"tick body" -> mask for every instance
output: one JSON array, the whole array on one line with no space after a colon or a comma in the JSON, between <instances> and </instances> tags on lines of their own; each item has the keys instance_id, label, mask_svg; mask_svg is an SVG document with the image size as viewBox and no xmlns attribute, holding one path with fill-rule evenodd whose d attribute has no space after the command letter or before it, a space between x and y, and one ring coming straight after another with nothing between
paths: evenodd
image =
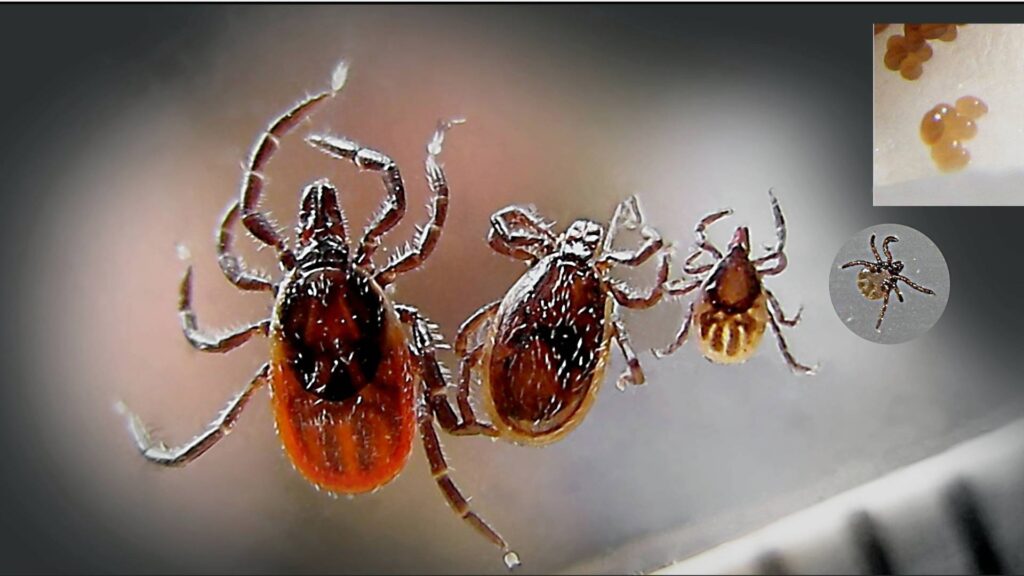
<instances>
[{"instance_id":1,"label":"tick body","mask_svg":"<svg viewBox=\"0 0 1024 576\"><path fill-rule=\"evenodd\" d=\"M706 358L718 363L740 363L746 361L756 350L769 322L769 314L766 294L762 288L756 269L750 259L746 246L749 242L744 238L738 237L733 240L732 247L711 273L693 309L694 321L698 329L698 347ZM745 227L737 232L737 236L745 236L746 231Z\"/></svg>"},{"instance_id":2,"label":"tick body","mask_svg":"<svg viewBox=\"0 0 1024 576\"><path fill-rule=\"evenodd\" d=\"M449 193L446 177L437 160L445 134L453 123L441 123L427 148L426 174L433 195L429 220L409 247L378 268L373 258L382 236L396 226L405 214L405 185L397 164L384 154L339 136L311 135L305 141L328 155L381 175L388 195L353 250L337 190L325 178L311 183L302 193L293 248L279 235L277 226L258 208L265 181L263 170L283 137L340 88L346 73L340 66L331 90L305 99L272 122L253 147L239 198L228 206L218 236L219 263L227 279L240 289L270 292L275 298L272 316L236 332L214 337L200 331L191 303L191 267L182 280L179 308L186 340L199 351L229 352L259 333L270 337L271 359L204 432L185 445L173 449L153 440L141 420L122 406L140 453L153 463L179 467L195 460L229 433L254 392L269 381L277 431L287 455L297 470L318 489L348 495L376 490L395 478L405 466L417 434L423 443L433 477L450 506L468 523L505 552L505 563L512 568L519 561L501 536L476 514L453 481L435 429L435 418L443 427L452 423L453 407L435 402L447 384L435 354L436 329L416 308L392 302L385 289L402 274L414 270L433 252L446 219ZM232 228L240 221L255 239L275 249L283 276L280 282L246 268L234 252Z\"/></svg>"},{"instance_id":3,"label":"tick body","mask_svg":"<svg viewBox=\"0 0 1024 576\"><path fill-rule=\"evenodd\" d=\"M794 326L800 321L800 311L792 318L786 318L775 296L763 283L763 277L779 274L787 267L788 261L785 255L786 225L779 203L773 193L769 191L777 232L777 241L767 254L758 258L752 258L748 228L738 226L724 254L707 239L706 230L713 223L731 214L732 210L724 210L708 215L697 224L695 250L687 258L683 267L685 277L666 283L665 291L672 296L682 296L698 290L698 296L691 302L674 342L667 347L653 352L659 357L672 354L684 344L691 331L691 327L695 327L698 348L707 359L715 363L732 364L745 362L755 353L768 326L775 332L778 346L790 368L797 373L813 373L816 369L800 363L792 356L779 325ZM710 255L711 263L699 264L701 256Z\"/></svg>"},{"instance_id":4,"label":"tick body","mask_svg":"<svg viewBox=\"0 0 1024 576\"><path fill-rule=\"evenodd\" d=\"M346 493L367 492L385 484L401 471L410 453L416 430L416 385L419 377L398 315L373 278L360 270L327 266L297 271L282 284L271 329L271 383L277 431L296 468L312 483L328 490Z\"/></svg>"},{"instance_id":5,"label":"tick body","mask_svg":"<svg viewBox=\"0 0 1024 576\"><path fill-rule=\"evenodd\" d=\"M882 323L887 311L891 293L895 292L898 300L903 303L904 297L897 283L902 282L914 289L925 294L934 295L934 291L918 284L901 274L904 268L904 263L898 260L894 260L889 245L899 241L898 237L889 235L883 240L882 251L885 255L884 261L875 245L876 235L872 234L869 240L869 246L875 261L856 260L845 263L839 268L844 269L857 266L863 267L857 274L857 287L861 294L869 300L882 300L883 304L876 322L875 330L880 332Z\"/></svg>"},{"instance_id":6,"label":"tick body","mask_svg":"<svg viewBox=\"0 0 1024 576\"><path fill-rule=\"evenodd\" d=\"M590 407L602 378L613 327L608 320L612 312L610 299L602 288L601 280L592 268L571 257L555 254L543 259L513 286L498 308L491 333L492 342L482 362L486 375L485 402L492 421L502 434L513 438L541 443L553 441L576 426Z\"/></svg>"},{"instance_id":7,"label":"tick body","mask_svg":"<svg viewBox=\"0 0 1024 576\"><path fill-rule=\"evenodd\" d=\"M873 272L868 269L862 269L857 276L857 286L859 291L866 299L873 300L883 299L885 295L884 282L886 274L878 272Z\"/></svg>"},{"instance_id":8,"label":"tick body","mask_svg":"<svg viewBox=\"0 0 1024 576\"><path fill-rule=\"evenodd\" d=\"M620 387L645 382L643 373L619 316L619 307L648 308L660 301L669 266L667 251L662 256L656 286L644 295L607 275L615 264L639 266L661 251L664 245L658 233L644 225L635 196L620 204L608 228L590 220L577 220L561 235L552 234L549 225L527 208L512 206L493 215L489 241L494 250L526 262L530 267L501 299L480 309L461 326L454 350L462 357L458 398L461 420L455 433L495 435L521 444L547 444L562 438L582 421L598 393L613 340L619 344L629 366L617 382ZM640 229L645 243L634 252L612 251L612 243L619 228ZM490 424L479 422L469 401L472 375L478 375Z\"/></svg>"}]
</instances>

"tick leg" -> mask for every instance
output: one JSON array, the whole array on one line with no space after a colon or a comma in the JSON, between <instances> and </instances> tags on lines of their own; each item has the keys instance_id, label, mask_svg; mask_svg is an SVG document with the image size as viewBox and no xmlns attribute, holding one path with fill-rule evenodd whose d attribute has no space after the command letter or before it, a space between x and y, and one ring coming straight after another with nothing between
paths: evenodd
<instances>
[{"instance_id":1,"label":"tick leg","mask_svg":"<svg viewBox=\"0 0 1024 576\"><path fill-rule=\"evenodd\" d=\"M685 260L682 268L684 273L689 275L696 276L702 275L710 271L714 266L714 264L708 264L696 266L695 263L704 253L702 250L698 250L693 253Z\"/></svg>"},{"instance_id":2,"label":"tick leg","mask_svg":"<svg viewBox=\"0 0 1024 576\"><path fill-rule=\"evenodd\" d=\"M480 308L461 325L456 336L454 352L460 356L464 356L468 350L470 338L488 321L495 315L500 305L500 301L495 301Z\"/></svg>"},{"instance_id":3,"label":"tick leg","mask_svg":"<svg viewBox=\"0 0 1024 576\"><path fill-rule=\"evenodd\" d=\"M509 547L507 543L500 534L493 529L484 519L471 510L469 502L449 476L449 469L440 442L433 424L433 414L431 410L423 409L418 413L419 426L424 447L430 466L432 475L450 507L465 521L491 542L502 549L506 565L511 567L518 563L518 557Z\"/></svg>"},{"instance_id":4,"label":"tick leg","mask_svg":"<svg viewBox=\"0 0 1024 576\"><path fill-rule=\"evenodd\" d=\"M179 309L184 335L193 348L201 351L222 353L227 352L242 345L255 335L268 333L271 321L267 319L250 325L235 332L217 336L212 336L205 334L198 329L196 315L191 305L192 266L188 266L181 283L179 297Z\"/></svg>"},{"instance_id":5,"label":"tick leg","mask_svg":"<svg viewBox=\"0 0 1024 576\"><path fill-rule=\"evenodd\" d=\"M624 283L613 280L608 280L608 287L616 301L620 304L632 309L644 309L652 307L660 301L664 294L664 285L668 280L670 255L666 252L662 257L658 272L656 283L647 294L640 293L634 288Z\"/></svg>"},{"instance_id":6,"label":"tick leg","mask_svg":"<svg viewBox=\"0 0 1024 576\"><path fill-rule=\"evenodd\" d=\"M462 423L451 429L446 428L447 432L458 435L481 434L499 437L500 433L489 424L480 423L470 402L470 395L473 372L478 368L485 349L485 343L478 343L470 349L470 339L489 321L493 319L500 305L500 301L495 301L479 309L460 326L455 342L454 352L460 357L460 377L457 395L457 402Z\"/></svg>"},{"instance_id":7,"label":"tick leg","mask_svg":"<svg viewBox=\"0 0 1024 576\"><path fill-rule=\"evenodd\" d=\"M688 281L683 278L680 278L664 284L664 291L671 296L682 296L687 294L700 287L703 282L704 281L700 279Z\"/></svg>"},{"instance_id":8,"label":"tick leg","mask_svg":"<svg viewBox=\"0 0 1024 576\"><path fill-rule=\"evenodd\" d=\"M604 246L602 252L611 253L611 246L615 241L615 237L621 229L636 230L642 226L644 221L643 214L640 210L640 200L635 196L631 196L615 206L615 213L611 215L611 221L608 225L608 233L604 238Z\"/></svg>"},{"instance_id":9,"label":"tick leg","mask_svg":"<svg viewBox=\"0 0 1024 576\"><path fill-rule=\"evenodd\" d=\"M605 254L599 261L599 266L617 263L635 267L641 265L664 247L664 243L660 235L654 229L644 225L645 220L639 206L639 202L636 196L631 196L618 205L611 221L608 232L605 238L603 250ZM612 252L612 246L619 231L623 228L633 230L642 227L641 234L644 242L636 251L624 251Z\"/></svg>"},{"instance_id":10,"label":"tick leg","mask_svg":"<svg viewBox=\"0 0 1024 576\"><path fill-rule=\"evenodd\" d=\"M404 305L396 305L395 309L400 319L410 330L413 336L412 353L420 365L421 373L426 390L426 400L430 409L435 415L444 428L455 427L458 422L455 412L451 407L445 394L447 389L445 374L440 363L436 358L435 340L439 339L416 308Z\"/></svg>"},{"instance_id":11,"label":"tick leg","mask_svg":"<svg viewBox=\"0 0 1024 576\"><path fill-rule=\"evenodd\" d=\"M490 219L491 228L488 234L488 243L492 249L501 254L532 263L553 250L557 240L549 229L549 224L546 223L530 209L520 206L509 206L493 214Z\"/></svg>"},{"instance_id":12,"label":"tick leg","mask_svg":"<svg viewBox=\"0 0 1024 576\"><path fill-rule=\"evenodd\" d=\"M421 364L428 406L444 431L457 435L475 435L479 434L495 437L499 435L498 431L491 426L477 422L468 399L468 383L464 407L460 388L459 411L462 418L460 423L447 395L447 380L436 355L435 342L438 338L426 320L415 308L399 304L396 309L402 321L409 327L413 334L413 352Z\"/></svg>"},{"instance_id":13,"label":"tick leg","mask_svg":"<svg viewBox=\"0 0 1024 576\"><path fill-rule=\"evenodd\" d=\"M863 260L855 260L846 263L841 266L841 269L843 269L855 266L863 266L872 270L873 271L878 271L879 269L878 263L870 262Z\"/></svg>"},{"instance_id":14,"label":"tick leg","mask_svg":"<svg viewBox=\"0 0 1024 576\"><path fill-rule=\"evenodd\" d=\"M289 132L338 90L341 86L335 86L330 90L304 99L273 121L252 149L240 196L241 213L243 224L256 239L276 249L280 262L285 269L292 269L296 263L294 255L287 247L284 240L268 217L259 211L260 198L265 184L263 170L279 146L280 139Z\"/></svg>"},{"instance_id":15,"label":"tick leg","mask_svg":"<svg viewBox=\"0 0 1024 576\"><path fill-rule=\"evenodd\" d=\"M801 318L803 307L801 306L793 317L787 319L785 314L775 295L765 287L764 291L768 297L769 303L775 312L779 323L784 326L791 327L797 325Z\"/></svg>"},{"instance_id":16,"label":"tick leg","mask_svg":"<svg viewBox=\"0 0 1024 576\"><path fill-rule=\"evenodd\" d=\"M398 275L415 269L430 255L436 246L447 216L449 199L449 188L442 168L437 161L446 132L454 125L462 122L462 120L441 121L427 148L428 154L425 164L428 182L433 195L429 221L426 227L418 229L418 234L411 247L390 260L385 267L377 276L377 282L383 287L392 282Z\"/></svg>"},{"instance_id":17,"label":"tick leg","mask_svg":"<svg viewBox=\"0 0 1024 576\"><path fill-rule=\"evenodd\" d=\"M501 301L495 301L479 309L460 326L455 342L454 352L460 357L460 377L457 395L457 402L462 422L453 428L444 427L447 432L457 435L483 434L489 436L498 436L501 434L489 424L480 423L470 402L470 395L473 372L478 368L485 349L485 343L478 343L470 350L470 339L489 321L495 316Z\"/></svg>"},{"instance_id":18,"label":"tick leg","mask_svg":"<svg viewBox=\"0 0 1024 576\"><path fill-rule=\"evenodd\" d=\"M478 420L470 399L470 389L473 373L478 367L482 359L485 348L483 344L479 344L461 358L460 365L460 378L457 396L457 402L460 416L462 421L453 427L442 426L446 432L456 435L483 435L491 437L500 437L500 432L490 424L483 423Z\"/></svg>"},{"instance_id":19,"label":"tick leg","mask_svg":"<svg viewBox=\"0 0 1024 576\"><path fill-rule=\"evenodd\" d=\"M306 138L307 143L335 158L348 160L360 169L381 173L387 194L379 209L364 232L356 253L354 264L359 267L372 266L372 256L379 246L381 237L397 225L404 216L406 209L405 186L398 166L392 159L380 152L363 146L345 137L324 135L311 135Z\"/></svg>"},{"instance_id":20,"label":"tick leg","mask_svg":"<svg viewBox=\"0 0 1024 576\"><path fill-rule=\"evenodd\" d=\"M881 332L880 327L887 311L888 306L890 297L890 291L886 290L883 297L883 304L875 326L876 331Z\"/></svg>"},{"instance_id":21,"label":"tick leg","mask_svg":"<svg viewBox=\"0 0 1024 576\"><path fill-rule=\"evenodd\" d=\"M251 272L246 269L241 259L233 252L233 234L231 229L239 219L240 207L238 199L231 203L226 211L219 229L217 248L219 266L229 282L242 290L259 291L275 291L276 287L272 280L260 272Z\"/></svg>"},{"instance_id":22,"label":"tick leg","mask_svg":"<svg viewBox=\"0 0 1024 576\"><path fill-rule=\"evenodd\" d=\"M814 374L817 370L817 366L813 367L807 366L798 362L794 357L789 350L788 345L782 333L777 316L782 316L781 310L772 306L769 311L769 322L776 337L778 347L789 366L794 372L806 374Z\"/></svg>"},{"instance_id":23,"label":"tick leg","mask_svg":"<svg viewBox=\"0 0 1024 576\"><path fill-rule=\"evenodd\" d=\"M892 277L895 283L896 280L902 281L914 289L921 292L926 294L930 294L934 295L936 293L934 291L928 288L922 286L901 275L893 275Z\"/></svg>"},{"instance_id":24,"label":"tick leg","mask_svg":"<svg viewBox=\"0 0 1024 576\"><path fill-rule=\"evenodd\" d=\"M788 265L788 258L784 252L777 252L765 257L755 260L755 267L774 259L776 264L766 268L760 268L756 271L762 276L769 276L776 275L785 270Z\"/></svg>"},{"instance_id":25,"label":"tick leg","mask_svg":"<svg viewBox=\"0 0 1024 576\"><path fill-rule=\"evenodd\" d=\"M898 299L900 303L904 302L904 298L897 284L896 284L895 280L893 280L892 285L892 290L895 292Z\"/></svg>"},{"instance_id":26,"label":"tick leg","mask_svg":"<svg viewBox=\"0 0 1024 576\"><path fill-rule=\"evenodd\" d=\"M707 240L706 229L715 222L733 213L732 209L725 209L705 216L696 226L694 232L697 239L696 246L700 249L710 254L717 260L722 259L722 253L713 245Z\"/></svg>"},{"instance_id":27,"label":"tick leg","mask_svg":"<svg viewBox=\"0 0 1024 576\"><path fill-rule=\"evenodd\" d=\"M875 245L876 235L872 234L869 239L869 246L872 253L877 263L882 263L881 257Z\"/></svg>"},{"instance_id":28,"label":"tick leg","mask_svg":"<svg viewBox=\"0 0 1024 576\"><path fill-rule=\"evenodd\" d=\"M696 263L702 255L706 253L710 255L716 262L722 258L722 252L707 240L706 229L715 222L733 213L732 209L725 209L720 211L710 214L701 219L695 227L694 232L696 239L695 245L696 251L689 256L684 263L683 269L686 274L703 274L713 268L714 264L709 264L697 266Z\"/></svg>"},{"instance_id":29,"label":"tick leg","mask_svg":"<svg viewBox=\"0 0 1024 576\"><path fill-rule=\"evenodd\" d=\"M759 270L762 275L773 275L781 273L786 267L788 263L784 250L787 238L787 232L786 223L779 202L772 189L768 190L769 195L772 207L777 239L775 246L771 248L768 254L754 261L755 266L761 266L768 262L775 260L775 265L767 269Z\"/></svg>"},{"instance_id":30,"label":"tick leg","mask_svg":"<svg viewBox=\"0 0 1024 576\"><path fill-rule=\"evenodd\" d=\"M609 229L604 241L603 252L611 252L612 245L616 236L621 228L625 228L631 230L635 230L644 224L644 217L639 206L639 200L635 195L631 195L616 206L616 209L610 222Z\"/></svg>"},{"instance_id":31,"label":"tick leg","mask_svg":"<svg viewBox=\"0 0 1024 576\"><path fill-rule=\"evenodd\" d=\"M615 333L615 338L622 352L627 364L627 369L621 374L617 380L616 385L620 391L624 391L628 385L641 385L645 383L645 376L641 366L629 339L628 335L624 326L616 311L613 315L613 325Z\"/></svg>"},{"instance_id":32,"label":"tick leg","mask_svg":"<svg viewBox=\"0 0 1024 576\"><path fill-rule=\"evenodd\" d=\"M893 257L889 248L890 243L899 241L898 237L894 236L887 236L883 241L882 250L886 257L886 263L891 264L893 260ZM878 257L877 252L875 254L876 258Z\"/></svg>"},{"instance_id":33,"label":"tick leg","mask_svg":"<svg viewBox=\"0 0 1024 576\"><path fill-rule=\"evenodd\" d=\"M692 320L693 312L693 304L691 301L683 321L675 339L668 347L660 349L652 349L652 352L656 358L662 358L671 354L678 350L684 343L687 337Z\"/></svg>"},{"instance_id":34,"label":"tick leg","mask_svg":"<svg viewBox=\"0 0 1024 576\"><path fill-rule=\"evenodd\" d=\"M613 263L636 267L642 265L664 247L664 242L658 233L651 228L645 227L642 233L645 242L635 251L625 251L609 252L600 258L599 262L599 266Z\"/></svg>"},{"instance_id":35,"label":"tick leg","mask_svg":"<svg viewBox=\"0 0 1024 576\"><path fill-rule=\"evenodd\" d=\"M270 369L269 363L264 365L251 381L225 408L214 422L201 434L186 444L172 449L161 442L155 442L151 437L146 427L139 417L127 409L123 404L119 403L116 408L127 418L130 431L140 452L149 461L166 466L184 466L202 455L218 441L230 432L253 393L266 381Z\"/></svg>"}]
</instances>

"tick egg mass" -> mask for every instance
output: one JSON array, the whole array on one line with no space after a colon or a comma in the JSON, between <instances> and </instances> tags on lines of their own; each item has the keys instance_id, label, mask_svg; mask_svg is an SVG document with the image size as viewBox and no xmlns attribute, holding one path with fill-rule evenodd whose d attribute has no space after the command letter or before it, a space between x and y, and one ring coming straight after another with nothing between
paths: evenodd
<instances>
[{"instance_id":1,"label":"tick egg mass","mask_svg":"<svg viewBox=\"0 0 1024 576\"><path fill-rule=\"evenodd\" d=\"M886 53L884 57L884 63L889 70L898 71L902 77L908 80L917 80L923 73L923 63L931 59L934 51L928 41L937 40L948 42L956 39L958 33L956 28L964 24L933 24L904 24L903 35L897 34L888 38L886 45ZM875 34L879 34L886 29L888 25L880 24L875 24Z\"/></svg>"},{"instance_id":2,"label":"tick egg mass","mask_svg":"<svg viewBox=\"0 0 1024 576\"><path fill-rule=\"evenodd\" d=\"M920 133L922 141L931 148L931 156L938 168L944 172L956 171L964 168L970 162L970 153L963 145L964 141L973 138L977 133L976 121L988 111L987 105L979 98L972 96L963 96L956 101L955 105L944 103L937 104L924 115L921 122Z\"/></svg>"}]
</instances>

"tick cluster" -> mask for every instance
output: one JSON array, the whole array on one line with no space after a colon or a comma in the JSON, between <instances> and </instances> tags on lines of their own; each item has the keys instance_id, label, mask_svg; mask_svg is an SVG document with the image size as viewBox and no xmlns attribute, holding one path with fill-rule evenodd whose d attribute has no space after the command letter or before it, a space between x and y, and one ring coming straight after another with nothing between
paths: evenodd
<instances>
[{"instance_id":1,"label":"tick cluster","mask_svg":"<svg viewBox=\"0 0 1024 576\"><path fill-rule=\"evenodd\" d=\"M621 202L607 225L580 218L560 232L528 207L509 206L491 216L488 243L496 252L526 263L529 269L502 296L471 315L459 329L453 348L460 359L457 384L450 384L437 354L441 340L435 325L413 306L394 302L385 289L403 275L418 268L434 251L448 215L449 185L438 159L446 132L460 121L441 122L429 141L424 169L432 196L430 216L408 250L380 265L373 259L383 237L401 221L406 209L405 182L397 164L383 153L343 137L313 134L304 140L317 150L382 177L387 193L380 209L356 241L346 222L337 189L324 178L311 183L302 192L294 238L288 242L260 207L266 168L282 138L341 89L346 69L337 69L331 89L305 99L271 122L253 145L238 198L231 201L220 224L217 248L219 265L229 282L242 290L267 292L275 299L271 317L216 338L199 329L191 301L191 267L185 272L180 288L179 311L186 340L199 351L228 352L258 334L271 338L271 357L206 430L185 445L171 448L153 439L141 420L122 406L138 449L147 460L167 466L182 466L196 459L229 433L254 392L269 383L278 434L294 467L314 486L334 493L355 494L379 489L402 472L417 434L424 447L433 477L447 502L469 525L502 550L509 569L520 561L501 535L471 509L469 502L451 478L436 428L455 435L483 435L536 446L556 441L578 425L595 399L614 341L628 365L617 381L619 387L644 384L645 376L620 317L621 308L648 309L667 297L694 293L674 342L654 354L659 357L676 352L692 330L702 355L714 363L739 363L751 357L769 326L790 369L804 374L814 371L792 356L779 326L795 326L801 314L788 319L763 280L786 269L786 224L777 198L769 192L776 229L776 241L764 255L752 255L748 229L740 226L723 252L707 238L706 229L732 212L722 209L696 223L694 250L683 259L681 277L670 280L671 252L657 231L646 225L636 197ZM233 228L240 223L254 239L275 250L282 275L276 279L246 268L233 248ZM655 285L644 292L609 276L616 266L639 267L657 256ZM638 231L641 245L627 250L612 248L622 230ZM475 380L488 417L477 415L470 397Z\"/></svg>"}]
</instances>

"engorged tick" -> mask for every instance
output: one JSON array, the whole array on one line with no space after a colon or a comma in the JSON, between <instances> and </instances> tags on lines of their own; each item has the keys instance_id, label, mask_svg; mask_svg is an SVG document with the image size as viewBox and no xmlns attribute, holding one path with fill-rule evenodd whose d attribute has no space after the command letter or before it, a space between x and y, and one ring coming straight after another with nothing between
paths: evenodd
<instances>
[{"instance_id":1,"label":"engorged tick","mask_svg":"<svg viewBox=\"0 0 1024 576\"><path fill-rule=\"evenodd\" d=\"M904 263L898 260L894 261L889 247L890 243L899 241L898 237L890 235L883 240L882 250L886 258L884 262L875 246L876 234L871 234L869 241L869 246L876 262L856 260L845 263L839 268L843 269L855 266L864 266L857 274L857 286L862 295L869 300L883 299L883 304L876 323L875 330L879 332L888 307L891 292L895 292L899 301L903 302L904 298L897 284L898 281L902 281L912 288L925 294L934 295L935 291L917 284L901 274L904 268Z\"/></svg>"},{"instance_id":2,"label":"engorged tick","mask_svg":"<svg viewBox=\"0 0 1024 576\"><path fill-rule=\"evenodd\" d=\"M372 259L382 236L397 225L406 211L405 186L397 164L385 155L340 136L310 135L305 141L327 154L381 174L388 194L351 255L347 226L336 189L325 178L308 185L302 193L293 251L258 207L265 180L263 171L282 138L341 88L346 72L341 64L331 90L307 98L273 121L254 145L238 199L230 204L219 229L218 251L220 267L230 282L240 289L271 292L276 297L272 316L231 334L213 337L200 331L191 304L191 266L181 282L179 308L185 337L194 348L208 352L228 352L260 333L271 338L271 358L204 432L183 446L172 448L152 439L144 423L121 405L139 450L148 461L167 466L181 466L192 462L230 432L253 393L269 380L277 432L294 467L315 487L334 493L355 494L376 490L394 479L405 466L418 428L434 479L450 506L468 523L505 552L505 563L511 568L519 562L502 537L471 509L468 501L449 477L447 464L434 426L433 397L447 386L435 353L436 328L414 307L393 303L385 290L399 275L416 269L434 250L448 213L449 187L437 159L446 130L459 121L441 123L427 148L426 175L433 196L429 224L420 230L412 245L378 269ZM275 249L284 277L279 281L246 269L232 248L232 228L240 219L252 237Z\"/></svg>"},{"instance_id":3,"label":"engorged tick","mask_svg":"<svg viewBox=\"0 0 1024 576\"><path fill-rule=\"evenodd\" d=\"M462 358L458 391L459 423L455 414L447 415L456 434L482 434L519 443L546 444L561 438L581 422L592 403L601 383L612 339L617 341L629 367L618 379L618 387L644 384L644 375L619 316L619 305L642 310L653 306L662 298L662 285L668 277L669 253L664 250L655 287L644 295L607 275L614 265L640 266L661 250L664 244L657 232L645 225L635 196L620 203L607 230L599 223L583 219L576 220L558 237L550 231L551 226L526 207L510 206L492 215L488 243L497 252L525 262L530 266L502 299L482 307L461 325L454 349ZM612 244L620 227L639 231L645 242L636 251L612 251ZM478 421L470 401L470 386L474 372L479 376L490 424Z\"/></svg>"},{"instance_id":4,"label":"engorged tick","mask_svg":"<svg viewBox=\"0 0 1024 576\"><path fill-rule=\"evenodd\" d=\"M683 277L667 283L664 291L673 296L685 295L699 288L699 295L689 306L675 341L664 349L652 351L659 358L679 350L687 338L691 324L696 324L699 347L703 355L712 362L728 364L744 362L754 354L768 325L772 326L780 350L791 369L796 372L810 374L817 369L799 363L790 352L779 325L794 326L800 321L802 307L792 319L787 319L774 295L763 283L763 277L780 274L789 264L784 251L786 240L786 225L778 201L769 189L778 239L767 255L752 260L748 228L737 227L725 254L707 240L706 227L732 213L730 208L706 216L695 227L696 241L695 250L684 262L683 271L692 277ZM703 254L708 254L715 260L709 264L696 265Z\"/></svg>"}]
</instances>

